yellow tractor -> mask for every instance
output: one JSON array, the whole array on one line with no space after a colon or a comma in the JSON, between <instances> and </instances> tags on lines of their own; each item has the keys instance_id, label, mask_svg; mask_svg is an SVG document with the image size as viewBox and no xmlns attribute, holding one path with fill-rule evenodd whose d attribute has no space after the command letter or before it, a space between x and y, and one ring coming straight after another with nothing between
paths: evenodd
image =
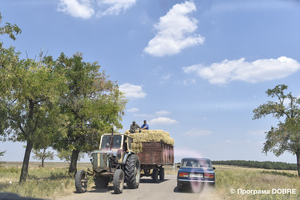
<instances>
[{"instance_id":1,"label":"yellow tractor","mask_svg":"<svg viewBox=\"0 0 300 200\"><path fill-rule=\"evenodd\" d=\"M134 189L139 187L140 179L140 163L139 158L132 150L131 143L132 145L132 138L127 135L123 133L113 133L113 130L112 133L107 133L102 135L100 142L99 149L92 152L92 157L91 161L92 165L92 171L79 170L75 176L75 183L76 191L80 193L86 192L87 188L87 176L89 175L93 176L96 188L106 188L109 182L113 182L113 188L115 193L118 194L122 193L124 184L125 181L129 189Z\"/></svg>"}]
</instances>

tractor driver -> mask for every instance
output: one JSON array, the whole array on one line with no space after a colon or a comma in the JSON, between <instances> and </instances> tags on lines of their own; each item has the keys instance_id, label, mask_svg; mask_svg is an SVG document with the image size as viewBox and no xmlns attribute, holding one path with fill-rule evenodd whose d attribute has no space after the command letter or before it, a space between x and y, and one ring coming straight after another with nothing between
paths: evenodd
<instances>
[{"instance_id":1,"label":"tractor driver","mask_svg":"<svg viewBox=\"0 0 300 200\"><path fill-rule=\"evenodd\" d=\"M136 123L134 120L130 126L130 131L128 132L133 133L135 133L138 128L139 130L140 133L142 131L140 129L142 128L137 124Z\"/></svg>"}]
</instances>

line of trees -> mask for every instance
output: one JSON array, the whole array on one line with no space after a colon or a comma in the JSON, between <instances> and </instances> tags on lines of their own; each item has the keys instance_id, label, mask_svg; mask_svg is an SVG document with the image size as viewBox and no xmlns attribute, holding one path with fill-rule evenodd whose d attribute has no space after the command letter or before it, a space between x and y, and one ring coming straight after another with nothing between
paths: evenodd
<instances>
[{"instance_id":1,"label":"line of trees","mask_svg":"<svg viewBox=\"0 0 300 200\"><path fill-rule=\"evenodd\" d=\"M20 52L16 52L15 47L4 48L2 43L0 43L0 139L3 141L18 141L27 143L19 182L22 183L26 181L28 174L28 170L30 155L33 149L38 150L50 147L59 151L72 151L69 172L74 173L76 172L79 153L90 151L98 147L99 140L102 133L110 131L112 127L116 129L122 128L121 121L127 101L118 86L116 82L111 81L104 71L100 71L100 65L96 62L91 63L83 61L83 56L79 52L68 58L63 52L56 60L51 56L45 56L41 53L38 60L20 58ZM7 24L0 28L0 35L8 34L11 39L15 40L15 35L21 33L21 29L16 25ZM0 24L2 18L0 13Z\"/></svg>"},{"instance_id":2,"label":"line of trees","mask_svg":"<svg viewBox=\"0 0 300 200\"><path fill-rule=\"evenodd\" d=\"M263 161L257 161L235 160L227 160L223 161L212 161L212 164L221 165L228 165L245 167L254 168L272 169L279 170L297 170L297 164L294 164L282 162Z\"/></svg>"}]
</instances>

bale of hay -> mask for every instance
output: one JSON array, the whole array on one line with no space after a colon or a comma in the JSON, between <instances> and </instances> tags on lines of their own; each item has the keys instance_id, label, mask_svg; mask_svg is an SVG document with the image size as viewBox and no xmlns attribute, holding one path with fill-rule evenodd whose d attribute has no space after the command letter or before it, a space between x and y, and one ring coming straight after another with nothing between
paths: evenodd
<instances>
[{"instance_id":1,"label":"bale of hay","mask_svg":"<svg viewBox=\"0 0 300 200\"><path fill-rule=\"evenodd\" d=\"M161 142L161 141L165 143L173 146L174 144L174 139L169 136L171 135L167 132L160 130L142 130L141 133L132 133L134 134L129 133L129 130L125 131L125 133L126 134L133 138L133 143L148 142ZM137 149L137 151L139 147L138 147L134 145Z\"/></svg>"},{"instance_id":2,"label":"bale of hay","mask_svg":"<svg viewBox=\"0 0 300 200\"><path fill-rule=\"evenodd\" d=\"M132 150L136 153L141 153L143 149L142 143L132 143Z\"/></svg>"}]
</instances>

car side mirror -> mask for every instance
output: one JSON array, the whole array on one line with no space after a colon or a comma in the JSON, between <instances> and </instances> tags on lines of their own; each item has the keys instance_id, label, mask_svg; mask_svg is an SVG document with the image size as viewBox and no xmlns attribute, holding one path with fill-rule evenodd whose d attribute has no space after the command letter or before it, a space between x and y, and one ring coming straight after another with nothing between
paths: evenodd
<instances>
[{"instance_id":1,"label":"car side mirror","mask_svg":"<svg viewBox=\"0 0 300 200\"><path fill-rule=\"evenodd\" d=\"M178 165L177 168L180 168L180 165Z\"/></svg>"},{"instance_id":2,"label":"car side mirror","mask_svg":"<svg viewBox=\"0 0 300 200\"><path fill-rule=\"evenodd\" d=\"M217 168L213 167L213 171L214 170Z\"/></svg>"}]
</instances>

